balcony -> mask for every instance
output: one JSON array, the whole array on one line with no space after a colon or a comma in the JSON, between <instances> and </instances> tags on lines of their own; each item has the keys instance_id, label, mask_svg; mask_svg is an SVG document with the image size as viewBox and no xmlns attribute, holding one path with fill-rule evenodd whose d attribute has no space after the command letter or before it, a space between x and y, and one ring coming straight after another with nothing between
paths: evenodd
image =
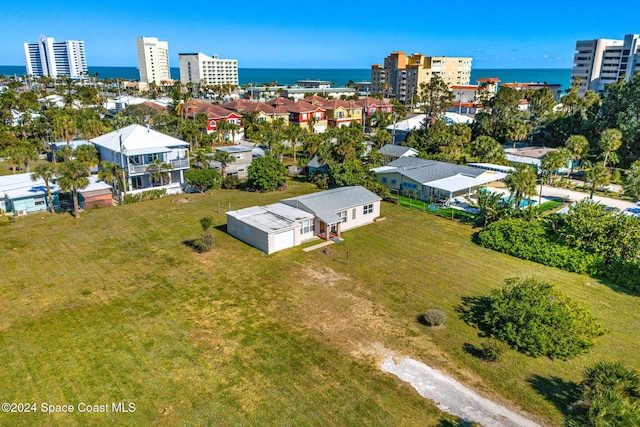
<instances>
[{"instance_id":1,"label":"balcony","mask_svg":"<svg viewBox=\"0 0 640 427\"><path fill-rule=\"evenodd\" d=\"M190 166L188 159L175 159L177 160L172 160L166 163L170 166L170 170L181 169L188 169ZM137 165L133 164L129 164L129 172L128 170L129 175L136 175L143 174L147 173L149 168L150 164Z\"/></svg>"}]
</instances>

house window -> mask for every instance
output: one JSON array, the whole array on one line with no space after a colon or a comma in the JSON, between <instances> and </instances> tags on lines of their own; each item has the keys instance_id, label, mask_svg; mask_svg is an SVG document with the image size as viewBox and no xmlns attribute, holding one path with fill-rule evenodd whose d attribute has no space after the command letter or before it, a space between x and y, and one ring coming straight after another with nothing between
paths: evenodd
<instances>
[{"instance_id":1,"label":"house window","mask_svg":"<svg viewBox=\"0 0 640 427\"><path fill-rule=\"evenodd\" d=\"M314 231L314 221L312 220L305 220L303 221L302 222L302 226L300 232L300 234L306 234Z\"/></svg>"},{"instance_id":2,"label":"house window","mask_svg":"<svg viewBox=\"0 0 640 427\"><path fill-rule=\"evenodd\" d=\"M352 211L352 220L355 220L356 218L356 208L353 208Z\"/></svg>"},{"instance_id":3,"label":"house window","mask_svg":"<svg viewBox=\"0 0 640 427\"><path fill-rule=\"evenodd\" d=\"M382 184L387 184L387 179L386 177L382 177Z\"/></svg>"},{"instance_id":4,"label":"house window","mask_svg":"<svg viewBox=\"0 0 640 427\"><path fill-rule=\"evenodd\" d=\"M339 217L340 216L342 224L347 222L348 213L346 210L338 213Z\"/></svg>"},{"instance_id":5,"label":"house window","mask_svg":"<svg viewBox=\"0 0 640 427\"><path fill-rule=\"evenodd\" d=\"M363 205L363 214L365 215L373 213L373 204Z\"/></svg>"},{"instance_id":6,"label":"house window","mask_svg":"<svg viewBox=\"0 0 640 427\"><path fill-rule=\"evenodd\" d=\"M398 182L394 179L392 179L391 182L392 185L394 185Z\"/></svg>"},{"instance_id":7,"label":"house window","mask_svg":"<svg viewBox=\"0 0 640 427\"><path fill-rule=\"evenodd\" d=\"M130 178L131 180L132 186L134 189L138 189L143 188L142 177L143 176L135 176Z\"/></svg>"},{"instance_id":8,"label":"house window","mask_svg":"<svg viewBox=\"0 0 640 427\"><path fill-rule=\"evenodd\" d=\"M40 206L45 205L45 198L43 197L36 197L35 199L34 197L34 202L35 206Z\"/></svg>"}]
</instances>

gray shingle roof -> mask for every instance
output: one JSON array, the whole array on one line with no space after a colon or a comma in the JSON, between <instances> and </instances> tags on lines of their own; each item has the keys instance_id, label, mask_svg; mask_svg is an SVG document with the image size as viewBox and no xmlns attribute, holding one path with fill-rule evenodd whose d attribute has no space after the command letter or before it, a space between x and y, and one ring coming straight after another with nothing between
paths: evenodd
<instances>
[{"instance_id":1,"label":"gray shingle roof","mask_svg":"<svg viewBox=\"0 0 640 427\"><path fill-rule=\"evenodd\" d=\"M379 154L395 157L401 157L409 151L413 148L391 144L387 144L378 150Z\"/></svg>"},{"instance_id":2,"label":"gray shingle roof","mask_svg":"<svg viewBox=\"0 0 640 427\"><path fill-rule=\"evenodd\" d=\"M314 213L319 219L328 224L339 222L342 219L335 213L346 209L382 200L379 196L372 192L361 186L350 186L346 187L341 187L325 191L282 200L281 202Z\"/></svg>"},{"instance_id":3,"label":"gray shingle roof","mask_svg":"<svg viewBox=\"0 0 640 427\"><path fill-rule=\"evenodd\" d=\"M381 173L400 173L408 178L420 183L426 183L461 174L473 177L477 177L486 171L476 168L443 162L412 157L401 157L391 162L387 165L397 168L378 172Z\"/></svg>"}]
</instances>

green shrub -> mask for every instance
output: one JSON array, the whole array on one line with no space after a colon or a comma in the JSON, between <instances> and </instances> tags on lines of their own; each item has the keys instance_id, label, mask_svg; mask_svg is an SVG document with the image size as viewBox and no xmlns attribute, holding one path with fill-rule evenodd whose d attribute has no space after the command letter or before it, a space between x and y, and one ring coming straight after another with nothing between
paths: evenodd
<instances>
[{"instance_id":1,"label":"green shrub","mask_svg":"<svg viewBox=\"0 0 640 427\"><path fill-rule=\"evenodd\" d=\"M486 341L482 342L480 346L479 353L480 358L488 362L498 362L501 356L504 352L506 348L504 343L495 339L489 339Z\"/></svg>"},{"instance_id":2,"label":"green shrub","mask_svg":"<svg viewBox=\"0 0 640 427\"><path fill-rule=\"evenodd\" d=\"M419 322L427 326L433 327L442 325L446 322L447 318L446 314L444 311L436 309L430 309L424 313L419 316Z\"/></svg>"},{"instance_id":3,"label":"green shrub","mask_svg":"<svg viewBox=\"0 0 640 427\"><path fill-rule=\"evenodd\" d=\"M539 221L527 221L520 219L505 219L493 223L489 225L477 235L477 240L482 246L514 256L546 265L563 269L568 271L585 274L597 274L601 260L600 256L592 254L554 242L548 237L546 227Z\"/></svg>"},{"instance_id":4,"label":"green shrub","mask_svg":"<svg viewBox=\"0 0 640 427\"><path fill-rule=\"evenodd\" d=\"M222 188L227 189L235 189L240 187L240 181L237 175L227 175L222 181L221 186Z\"/></svg>"},{"instance_id":5,"label":"green shrub","mask_svg":"<svg viewBox=\"0 0 640 427\"><path fill-rule=\"evenodd\" d=\"M551 358L566 359L582 353L592 346L594 338L602 334L603 330L587 310L554 289L550 284L531 278L524 279L508 279L503 287L492 292L487 298L482 316L482 326L489 335L508 344L515 349L531 356L547 356Z\"/></svg>"},{"instance_id":6,"label":"green shrub","mask_svg":"<svg viewBox=\"0 0 640 427\"><path fill-rule=\"evenodd\" d=\"M155 190L151 190L145 191L141 193L133 195L127 194L124 198L123 204L135 203L147 200L159 199L166 196L166 189L157 189Z\"/></svg>"}]
</instances>

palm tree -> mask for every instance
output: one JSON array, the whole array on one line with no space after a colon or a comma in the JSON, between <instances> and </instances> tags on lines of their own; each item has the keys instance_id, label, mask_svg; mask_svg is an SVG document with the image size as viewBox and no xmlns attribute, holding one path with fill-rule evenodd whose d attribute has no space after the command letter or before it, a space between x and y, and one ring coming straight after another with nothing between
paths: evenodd
<instances>
[{"instance_id":1,"label":"palm tree","mask_svg":"<svg viewBox=\"0 0 640 427\"><path fill-rule=\"evenodd\" d=\"M602 132L599 144L600 148L604 151L605 154L603 162L603 166L607 167L606 166L607 161L609 156L611 152L616 150L621 147L622 141L622 134L619 130L615 129L608 129Z\"/></svg>"},{"instance_id":2,"label":"palm tree","mask_svg":"<svg viewBox=\"0 0 640 427\"><path fill-rule=\"evenodd\" d=\"M226 169L229 163L230 163L236 160L231 154L226 151L222 150L216 150L213 155L213 159L221 164L221 173L222 179L226 178Z\"/></svg>"},{"instance_id":3,"label":"palm tree","mask_svg":"<svg viewBox=\"0 0 640 427\"><path fill-rule=\"evenodd\" d=\"M193 161L197 163L200 163L204 169L208 169L210 168L209 159L209 155L208 157L209 152L205 150L199 150L194 152L193 151L194 158L193 156Z\"/></svg>"},{"instance_id":4,"label":"palm tree","mask_svg":"<svg viewBox=\"0 0 640 427\"><path fill-rule=\"evenodd\" d=\"M41 164L35 167L34 172L31 177L34 182L39 179L43 179L46 188L49 205L51 213L55 213L55 207L54 205L50 187L50 183L54 177L56 172L55 167L49 163L44 163L46 164Z\"/></svg>"},{"instance_id":5,"label":"palm tree","mask_svg":"<svg viewBox=\"0 0 640 427\"><path fill-rule=\"evenodd\" d=\"M303 136L307 134L303 129L294 125L290 125L285 128L285 135L289 140L291 144L293 157L293 161L296 162L297 160L296 156L298 140L302 138Z\"/></svg>"},{"instance_id":6,"label":"palm tree","mask_svg":"<svg viewBox=\"0 0 640 427\"><path fill-rule=\"evenodd\" d=\"M92 166L97 165L98 161L97 150L92 144L85 144L79 146L74 153L77 160L84 164L88 171Z\"/></svg>"},{"instance_id":7,"label":"palm tree","mask_svg":"<svg viewBox=\"0 0 640 427\"><path fill-rule=\"evenodd\" d=\"M170 176L169 172L172 168L167 164L162 162L160 159L156 158L147 168L146 171L150 173L151 180L155 183L160 182L160 186L164 186L164 180L170 180Z\"/></svg>"},{"instance_id":8,"label":"palm tree","mask_svg":"<svg viewBox=\"0 0 640 427\"><path fill-rule=\"evenodd\" d=\"M98 173L98 178L103 181L114 185L117 183L120 190L123 194L123 196L126 196L127 187L126 184L126 178L121 167L114 162L102 161L100 164L100 169Z\"/></svg>"},{"instance_id":9,"label":"palm tree","mask_svg":"<svg viewBox=\"0 0 640 427\"><path fill-rule=\"evenodd\" d=\"M507 137L512 143L515 149L517 142L521 142L525 140L529 133L529 126L523 121L519 119L510 122L507 129Z\"/></svg>"},{"instance_id":10,"label":"palm tree","mask_svg":"<svg viewBox=\"0 0 640 427\"><path fill-rule=\"evenodd\" d=\"M511 194L511 197L515 203L515 211L519 210L521 201L525 198L529 198L536 194L536 170L531 166L526 164L518 163L512 171L507 176L504 181L510 190Z\"/></svg>"},{"instance_id":11,"label":"palm tree","mask_svg":"<svg viewBox=\"0 0 640 427\"><path fill-rule=\"evenodd\" d=\"M62 138L68 144L75 136L77 132L77 123L75 118L69 113L61 113L54 116L53 121L53 127L55 134Z\"/></svg>"},{"instance_id":12,"label":"palm tree","mask_svg":"<svg viewBox=\"0 0 640 427\"><path fill-rule=\"evenodd\" d=\"M77 193L78 190L86 188L89 183L87 176L87 168L83 163L77 160L71 160L73 161L68 161L62 164L59 168L60 177L58 178L57 183L64 192L72 192L74 206L74 217L79 219L79 207Z\"/></svg>"},{"instance_id":13,"label":"palm tree","mask_svg":"<svg viewBox=\"0 0 640 427\"><path fill-rule=\"evenodd\" d=\"M602 165L594 165L590 163L586 165L585 176L585 180L591 181L591 186L590 199L592 199L596 188L600 186L607 185L610 180L610 174L609 169Z\"/></svg>"},{"instance_id":14,"label":"palm tree","mask_svg":"<svg viewBox=\"0 0 640 427\"><path fill-rule=\"evenodd\" d=\"M572 162L571 167L571 176L573 173L574 163L578 160L582 159L588 153L589 149L589 142L585 136L581 135L572 135L566 140L565 144L571 155Z\"/></svg>"}]
</instances>

